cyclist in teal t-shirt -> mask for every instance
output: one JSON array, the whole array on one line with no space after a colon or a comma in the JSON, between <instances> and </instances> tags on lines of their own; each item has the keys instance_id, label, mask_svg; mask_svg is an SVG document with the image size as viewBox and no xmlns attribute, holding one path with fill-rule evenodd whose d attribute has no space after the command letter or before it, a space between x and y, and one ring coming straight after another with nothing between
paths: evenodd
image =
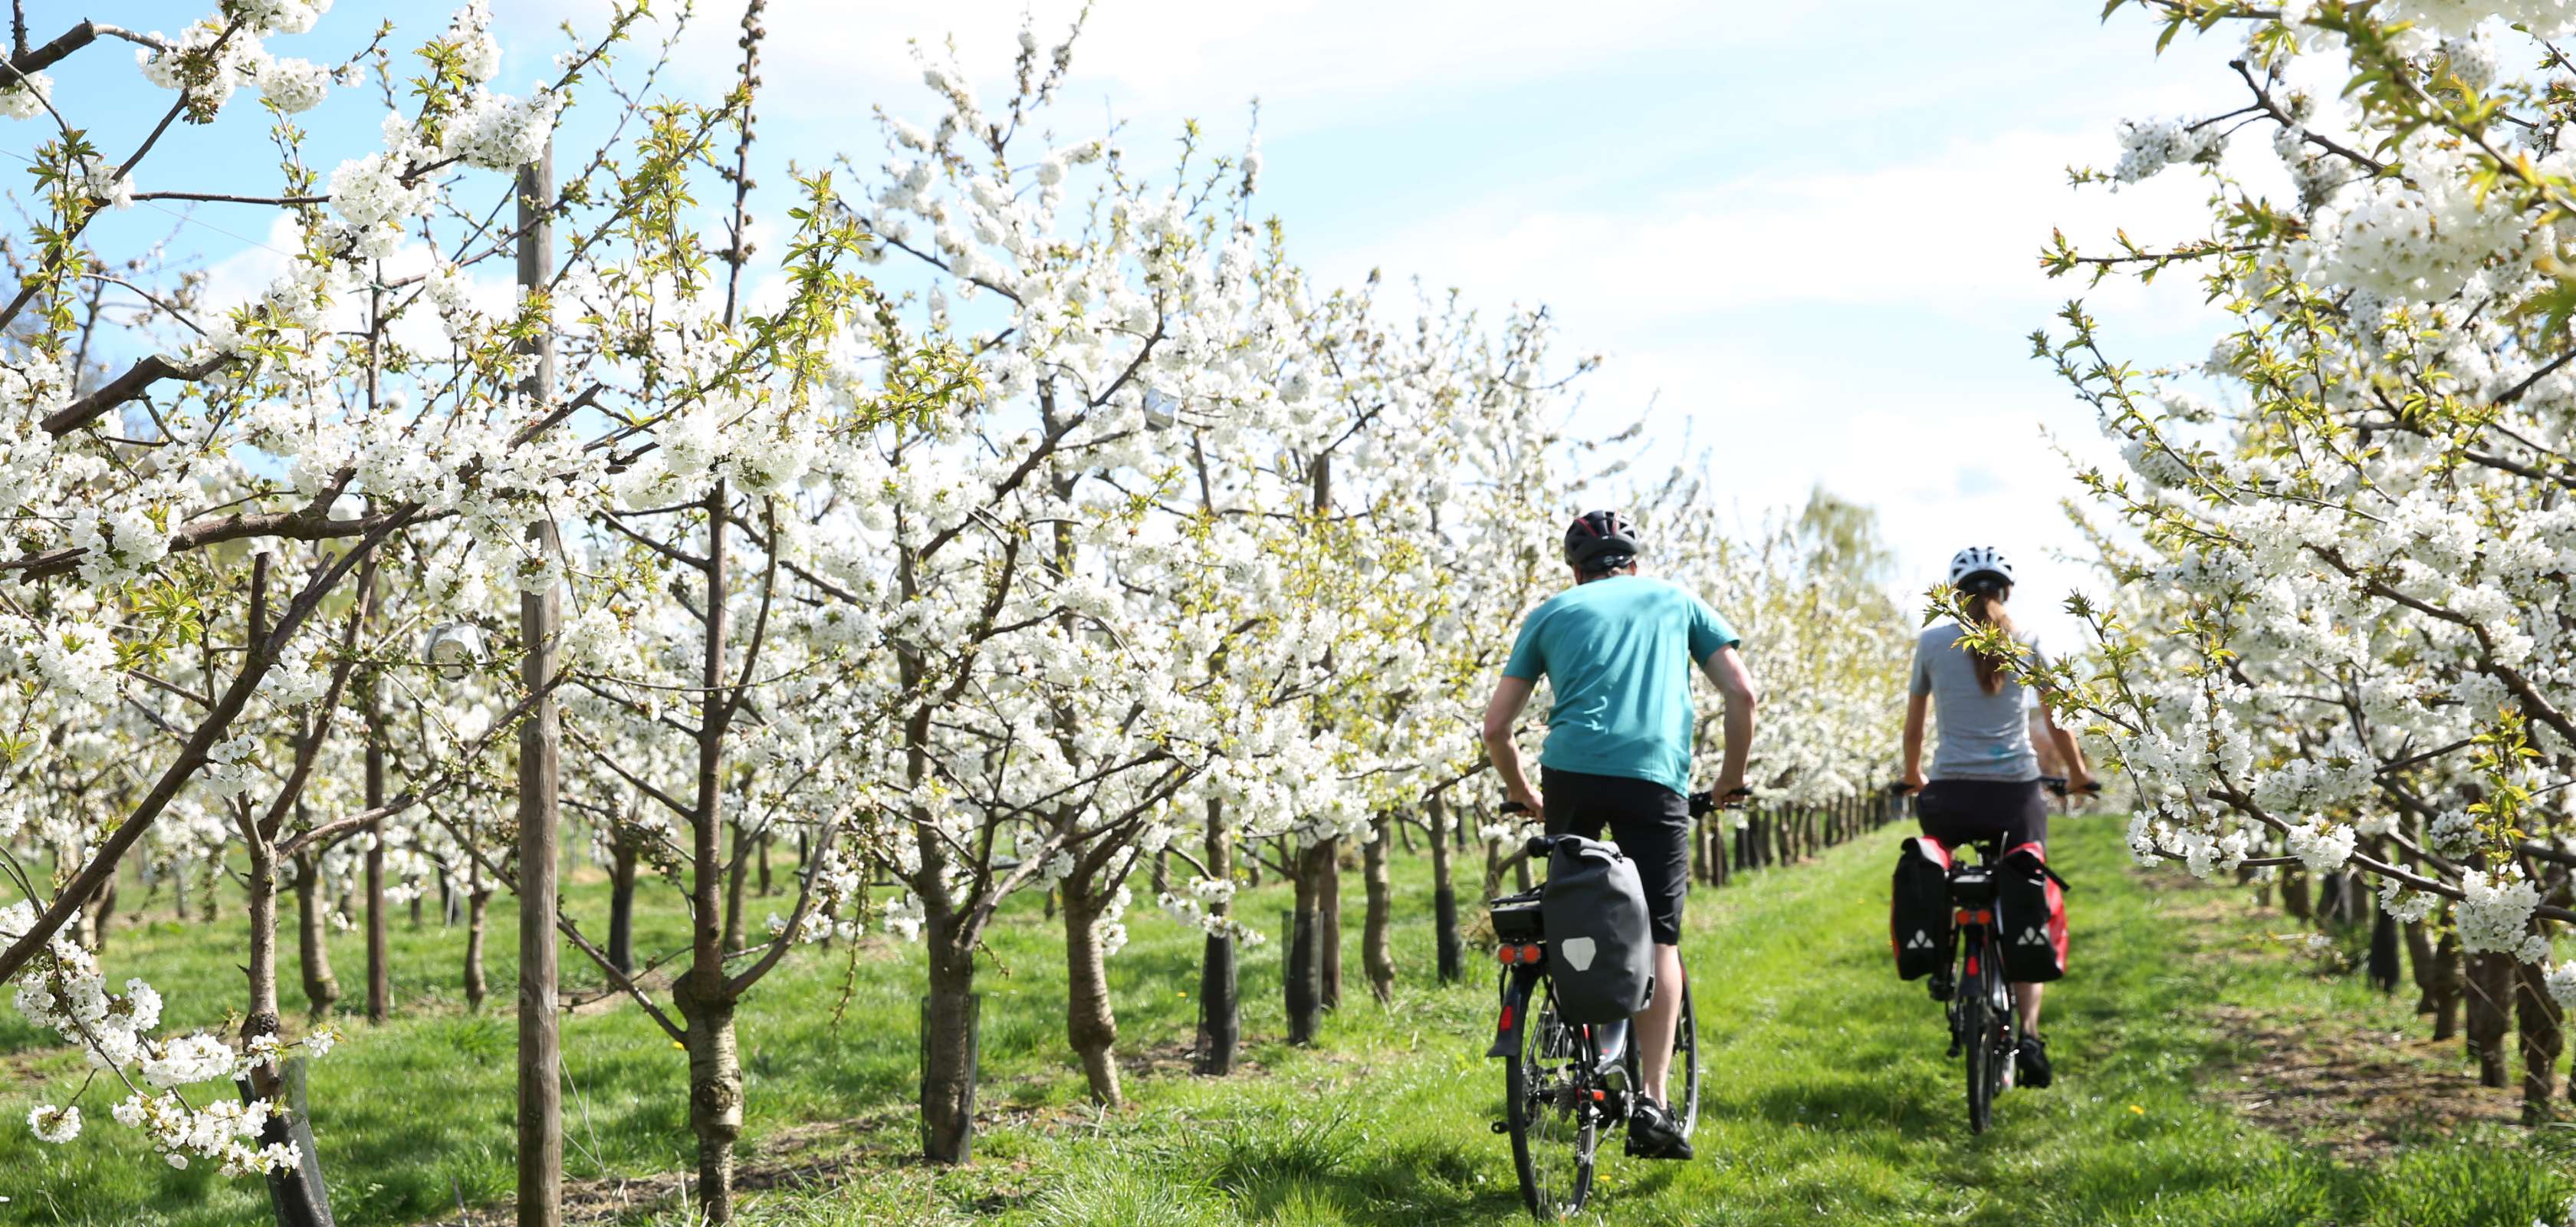
<instances>
[{"instance_id":1,"label":"cyclist in teal t-shirt","mask_svg":"<svg viewBox=\"0 0 2576 1227\"><path fill-rule=\"evenodd\" d=\"M1688 676L1695 666L1721 691L1725 710L1724 757L1714 791L1722 798L1741 789L1754 725L1755 686L1736 648L1740 638L1707 603L1675 585L1635 574L1640 540L1627 516L1595 510L1575 519L1566 532L1565 555L1576 584L1548 600L1526 618L1483 719L1483 741L1511 800L1527 806L1551 834L1571 833L1598 839L1604 826L1635 866L1648 901L1657 961L1655 996L1634 1021L1645 1087L1629 1129L1630 1154L1687 1160L1692 1152L1666 1108L1666 1079L1679 1010L1681 914L1689 882L1691 821L1687 798L1695 719ZM1543 793L1530 787L1512 731L1542 675L1550 682L1553 698L1541 760Z\"/></svg>"}]
</instances>

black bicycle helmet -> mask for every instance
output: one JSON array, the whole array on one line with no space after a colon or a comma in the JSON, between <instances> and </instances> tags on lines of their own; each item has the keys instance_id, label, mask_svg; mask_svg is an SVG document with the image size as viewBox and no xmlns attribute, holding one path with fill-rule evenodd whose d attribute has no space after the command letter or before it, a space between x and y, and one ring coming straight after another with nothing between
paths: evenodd
<instances>
[{"instance_id":1,"label":"black bicycle helmet","mask_svg":"<svg viewBox=\"0 0 2576 1227\"><path fill-rule=\"evenodd\" d=\"M1643 547L1633 521L1616 510L1597 510L1584 513L1567 526L1564 542L1564 556L1569 565L1585 575L1620 569L1632 563Z\"/></svg>"}]
</instances>

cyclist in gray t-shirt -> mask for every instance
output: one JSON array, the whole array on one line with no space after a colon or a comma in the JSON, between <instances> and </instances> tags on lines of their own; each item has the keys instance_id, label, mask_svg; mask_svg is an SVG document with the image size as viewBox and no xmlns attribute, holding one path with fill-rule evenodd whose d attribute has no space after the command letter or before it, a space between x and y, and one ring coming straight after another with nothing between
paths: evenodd
<instances>
[{"instance_id":1,"label":"cyclist in gray t-shirt","mask_svg":"<svg viewBox=\"0 0 2576 1227\"><path fill-rule=\"evenodd\" d=\"M1916 814L1924 833L1950 846L2003 834L2007 850L2028 843L2045 845L2047 820L2039 760L2032 742L2032 724L2043 725L2074 796L2089 786L2089 774L2079 744L2041 705L2036 723L2029 717L2027 689L1995 662L1964 649L1964 627L1951 623L1926 629L1918 638L1903 732L1904 784L1916 792ZM1949 582L1961 592L1971 618L2006 629L2036 660L2044 660L2033 637L2014 629L2004 609L2014 580L2010 563L1992 547L1970 547L1952 559ZM2052 1077L2038 1026L2043 985L2018 982L2010 987L2021 1016L2022 1046L2016 1061L2023 1086L2046 1087ZM1921 764L1927 708L1938 712L1938 743L1928 777Z\"/></svg>"}]
</instances>

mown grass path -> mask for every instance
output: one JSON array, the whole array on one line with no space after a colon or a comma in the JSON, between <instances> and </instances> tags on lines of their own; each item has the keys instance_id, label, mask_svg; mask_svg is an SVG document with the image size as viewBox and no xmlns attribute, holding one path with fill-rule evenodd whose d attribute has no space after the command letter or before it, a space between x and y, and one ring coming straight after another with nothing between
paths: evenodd
<instances>
[{"instance_id":1,"label":"mown grass path","mask_svg":"<svg viewBox=\"0 0 2576 1227\"><path fill-rule=\"evenodd\" d=\"M1935 1005L1890 970L1882 933L1892 828L1806 865L1693 898L1686 947L1702 1009L1707 1092L1696 1162L1676 1166L1605 1158L1597 1221L1616 1224L1957 1223L1981 1224L2486 1225L2555 1221L2571 1188L2561 1156L2513 1128L2419 1141L2374 1168L2342 1166L2297 1142L2249 1125L2216 1094L2236 1082L2240 1051L2202 1020L2220 1004L2323 1025L2415 1029L2404 1007L2344 979L2321 979L2237 893L2129 868L2112 817L2060 821L2060 862L2074 882L2075 976L2053 993L2048 1028L2062 1074L2055 1088L2006 1095L1992 1133L1966 1133L1962 1085ZM1137 1109L1102 1125L1013 1132L989 1149L1016 1169L1001 1178L891 1172L867 1189L775 1202L763 1222L961 1222L978 1208L1005 1222L1077 1224L1504 1223L1521 1216L1506 1141L1485 1130L1499 1110L1499 1071L1479 1053L1491 994L1481 970L1473 990L1406 986L1391 1007L1346 1006L1320 1054L1263 1050L1268 1077L1213 1085L1180 1078L1140 1082Z\"/></svg>"},{"instance_id":2,"label":"mown grass path","mask_svg":"<svg viewBox=\"0 0 2576 1227\"><path fill-rule=\"evenodd\" d=\"M2445 1137L2428 1126L2374 1167L2358 1167L2248 1123L2222 1098L2252 1062L2244 1029L2208 1025L2215 1010L2302 1026L2421 1033L2404 1007L2345 978L2322 978L2233 892L2130 869L2108 817L2060 821L2059 860L2073 881L2075 973L2051 998L2049 1034L2062 1072L2056 1088L2006 1096L1993 1133L1971 1138L1936 1006L1889 970L1882 928L1893 827L1805 864L1694 895L1687 941L1703 1018L1707 1095L1696 1163L1647 1165L1606 1154L1598 1221L1619 1224L1903 1223L2528 1225L2576 1192L2555 1133L2484 1127ZM1191 1030L1196 935L1139 909L1131 947L1111 963L1134 1103L1119 1114L1091 1111L1064 1045L1059 933L1032 904L1005 915L986 973L985 1123L974 1168L939 1172L909 1162L917 957L882 945L802 959L745 1009L753 1223L827 1227L904 1224L1477 1224L1522 1221L1506 1140L1491 1134L1502 1078L1482 1053L1493 994L1487 963L1461 988L1432 985L1427 872L1420 858L1399 858L1398 990L1380 1006L1358 977L1355 881L1347 1000L1314 1051L1279 1045L1278 943L1253 948L1243 966L1249 1070L1224 1081L1190 1078L1178 1055ZM507 1011L465 1016L445 992L429 992L383 1029L352 1023L350 1044L315 1071L315 1115L346 1225L454 1222L459 1199L487 1215L510 1186ZM15 1125L33 1100L69 1093L77 1060L60 1052L18 1062L32 1072L0 1099L0 1222L198 1227L258 1221L257 1185L161 1168L92 1100L90 1133L70 1148L39 1148ZM568 1024L570 1172L587 1207L628 1207L632 1221L678 1222L663 1175L688 1165L679 1052L622 1010ZM189 986L188 1011L220 1010L223 950L198 929L121 934L114 968ZM459 934L397 929L397 978L409 985L444 983ZM1285 900L1276 886L1244 895L1246 917L1272 921ZM667 906L645 918L638 945L677 938ZM579 884L569 905L602 911L595 884ZM0 1053L36 1040L0 1022ZM515 949L497 907L493 949ZM335 948L347 976L358 952Z\"/></svg>"}]
</instances>

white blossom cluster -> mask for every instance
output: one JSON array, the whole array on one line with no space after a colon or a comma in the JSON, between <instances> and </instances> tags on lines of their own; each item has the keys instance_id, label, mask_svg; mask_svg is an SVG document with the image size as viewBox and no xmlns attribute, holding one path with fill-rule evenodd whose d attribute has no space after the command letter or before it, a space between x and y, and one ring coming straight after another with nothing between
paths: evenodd
<instances>
[{"instance_id":1,"label":"white blossom cluster","mask_svg":"<svg viewBox=\"0 0 2576 1227\"><path fill-rule=\"evenodd\" d=\"M2358 836L2357 828L2349 825L2332 824L2320 817L2291 828L2286 835L2289 854L2298 857L2310 871L2323 873L2340 869L2352 855Z\"/></svg>"},{"instance_id":2,"label":"white blossom cluster","mask_svg":"<svg viewBox=\"0 0 2576 1227\"><path fill-rule=\"evenodd\" d=\"M2180 121L2166 119L2121 121L2117 133L2122 155L2111 175L2122 183L2134 183L2153 176L2173 165L2190 163L2212 153L2219 147L2214 128L2194 129Z\"/></svg>"},{"instance_id":3,"label":"white blossom cluster","mask_svg":"<svg viewBox=\"0 0 2576 1227\"><path fill-rule=\"evenodd\" d=\"M241 1052L206 1032L154 1038L163 1005L161 996L141 979L127 979L122 993L110 991L93 954L75 942L57 936L34 972L17 980L13 1005L31 1022L81 1049L95 1068L125 1081L132 1093L110 1113L121 1124L142 1130L171 1166L185 1168L194 1158L215 1161L227 1175L262 1173L297 1162L292 1144L260 1144L257 1139L274 1107L264 1099L244 1103L232 1095L229 1083L257 1064L275 1064L284 1050L275 1036L261 1036ZM67 1143L80 1134L83 1119L78 1105L39 1104L28 1116L29 1129L40 1142ZM22 902L0 907L0 942L27 933L34 919L33 906ZM314 1058L328 1053L338 1036L325 1026L298 1043ZM222 1088L202 1106L190 1106L180 1090L212 1081Z\"/></svg>"},{"instance_id":4,"label":"white blossom cluster","mask_svg":"<svg viewBox=\"0 0 2576 1227\"><path fill-rule=\"evenodd\" d=\"M51 96L52 80L48 74L37 72L14 77L5 84L0 84L0 117L15 119L31 119L46 114L46 105Z\"/></svg>"},{"instance_id":5,"label":"white blossom cluster","mask_svg":"<svg viewBox=\"0 0 2576 1227\"><path fill-rule=\"evenodd\" d=\"M2115 596L2081 611L2107 651L2100 675L2072 686L2142 791L2129 842L2142 861L2182 859L2195 874L2223 872L2255 857L2293 857L2306 872L2376 874L2383 909L2405 923L2441 923L2446 905L2465 949L2549 961L2543 900L2560 870L2520 845L2569 835L2553 801L2576 755L2576 650L2564 577L2576 569L2576 518L2550 478L2576 446L2576 382L2557 361L2547 305L2565 294L2560 207L2576 189L2575 117L2532 66L2549 58L2539 41L2576 29L2576 12L2555 1L2394 0L2359 11L2300 2L2223 23L2246 36L2244 70L2198 118L2123 125L2116 180L2188 168L2212 187L2208 234L2162 252L2129 247L2101 269L2192 270L2209 278L2228 329L2196 370L2139 374L2118 368L2097 325L2077 309L2045 350L2098 420L2117 461L2080 474L2099 508L2120 523L2095 535ZM2198 149L2185 134L2252 126L2298 190L2290 202L2250 185L2249 153ZM2427 100L2468 94L2504 118L2474 129ZM2377 21L2373 38L2344 38L2325 24ZM2375 78L2390 88L2334 88Z\"/></svg>"}]
</instances>

